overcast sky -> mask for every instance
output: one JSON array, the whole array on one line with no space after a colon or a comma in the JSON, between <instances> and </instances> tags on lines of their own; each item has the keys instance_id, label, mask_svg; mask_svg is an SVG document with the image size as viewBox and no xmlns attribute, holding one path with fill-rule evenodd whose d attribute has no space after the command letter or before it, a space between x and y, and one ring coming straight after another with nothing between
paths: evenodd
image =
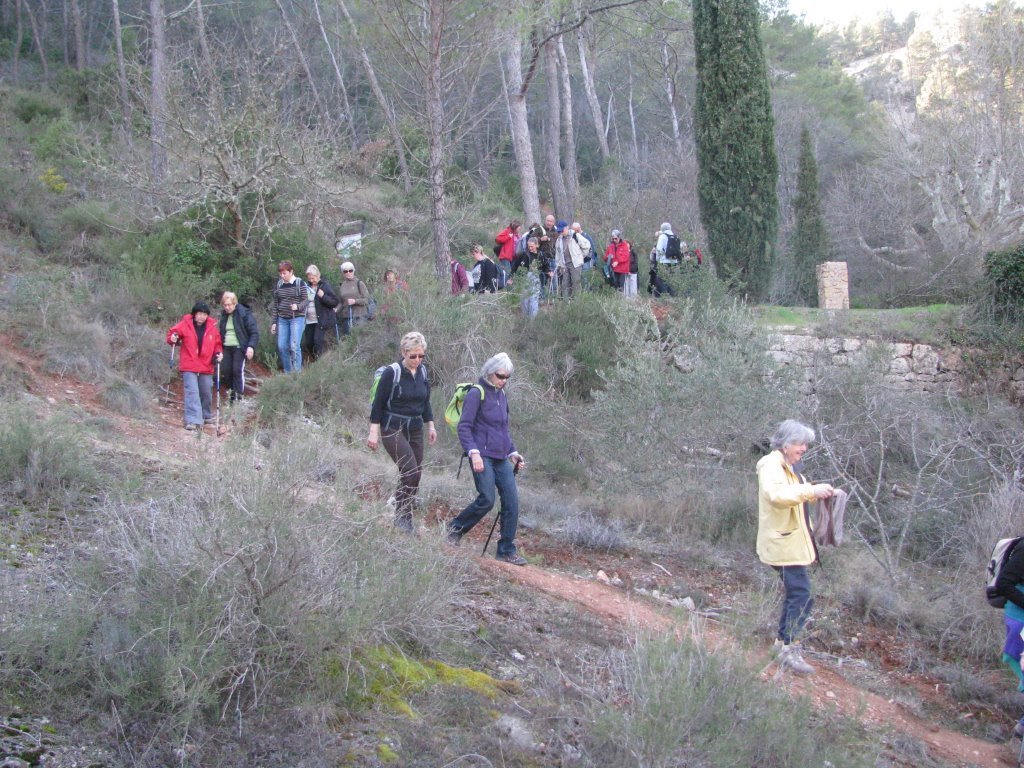
<instances>
[{"instance_id":1,"label":"overcast sky","mask_svg":"<svg viewBox=\"0 0 1024 768\"><path fill-rule=\"evenodd\" d=\"M964 0L856 0L843 2L835 0L789 0L790 11L795 15L803 15L808 22L819 25L830 24L844 25L851 19L871 20L887 10L891 10L895 18L900 21L913 11L923 14L940 10L949 10L969 4L976 5L977 3Z\"/></svg>"}]
</instances>

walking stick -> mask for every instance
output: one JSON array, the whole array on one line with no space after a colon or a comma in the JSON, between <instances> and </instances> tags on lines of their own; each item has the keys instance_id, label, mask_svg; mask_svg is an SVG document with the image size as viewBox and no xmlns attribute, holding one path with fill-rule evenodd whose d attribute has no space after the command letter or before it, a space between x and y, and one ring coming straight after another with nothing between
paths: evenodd
<instances>
[{"instance_id":1,"label":"walking stick","mask_svg":"<svg viewBox=\"0 0 1024 768\"><path fill-rule=\"evenodd\" d=\"M174 366L175 351L177 346L177 343L171 345L169 365L169 368L173 370Z\"/></svg>"},{"instance_id":2,"label":"walking stick","mask_svg":"<svg viewBox=\"0 0 1024 768\"><path fill-rule=\"evenodd\" d=\"M495 517L495 518L489 533L482 551L482 555L485 555L493 534L498 522L502 515L502 509Z\"/></svg>"},{"instance_id":3,"label":"walking stick","mask_svg":"<svg viewBox=\"0 0 1024 768\"><path fill-rule=\"evenodd\" d=\"M216 411L215 434L219 436L220 434L220 418L221 414L220 405L220 381L221 361L218 361L216 369Z\"/></svg>"}]
</instances>

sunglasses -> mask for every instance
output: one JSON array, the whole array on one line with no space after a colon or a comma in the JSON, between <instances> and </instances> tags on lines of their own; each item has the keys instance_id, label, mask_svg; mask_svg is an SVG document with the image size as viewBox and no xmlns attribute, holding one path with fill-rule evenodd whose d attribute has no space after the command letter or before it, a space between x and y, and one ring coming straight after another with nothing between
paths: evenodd
<instances>
[{"instance_id":1,"label":"sunglasses","mask_svg":"<svg viewBox=\"0 0 1024 768\"><path fill-rule=\"evenodd\" d=\"M509 379L511 378L511 374L502 374L496 373L492 375L494 375L496 379L504 381Z\"/></svg>"},{"instance_id":2,"label":"sunglasses","mask_svg":"<svg viewBox=\"0 0 1024 768\"><path fill-rule=\"evenodd\" d=\"M425 354L421 353L419 354L412 354L406 355L407 359L421 359L425 357Z\"/></svg>"},{"instance_id":3,"label":"sunglasses","mask_svg":"<svg viewBox=\"0 0 1024 768\"><path fill-rule=\"evenodd\" d=\"M344 273L352 273L355 271L352 269L346 269L341 271Z\"/></svg>"}]
</instances>

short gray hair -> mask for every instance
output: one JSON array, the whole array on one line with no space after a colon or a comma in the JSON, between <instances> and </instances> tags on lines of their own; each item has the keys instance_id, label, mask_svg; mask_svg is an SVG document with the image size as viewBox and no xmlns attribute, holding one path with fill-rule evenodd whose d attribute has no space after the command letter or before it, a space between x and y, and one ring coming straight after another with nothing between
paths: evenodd
<instances>
[{"instance_id":1,"label":"short gray hair","mask_svg":"<svg viewBox=\"0 0 1024 768\"><path fill-rule=\"evenodd\" d=\"M539 239L536 237L532 237L531 235L526 242L527 246L532 245L530 244L535 245L539 247Z\"/></svg>"},{"instance_id":2,"label":"short gray hair","mask_svg":"<svg viewBox=\"0 0 1024 768\"><path fill-rule=\"evenodd\" d=\"M495 373L500 370L504 370L506 374L511 375L514 367L509 355L503 352L493 356L485 362L481 368L480 373L481 378L485 378Z\"/></svg>"},{"instance_id":3,"label":"short gray hair","mask_svg":"<svg viewBox=\"0 0 1024 768\"><path fill-rule=\"evenodd\" d=\"M419 331L412 331L405 334L400 341L400 351L404 353L420 347L426 353L427 344L424 336Z\"/></svg>"},{"instance_id":4,"label":"short gray hair","mask_svg":"<svg viewBox=\"0 0 1024 768\"><path fill-rule=\"evenodd\" d=\"M670 222L665 222L661 224L660 231L664 233L671 232L672 228Z\"/></svg>"},{"instance_id":5,"label":"short gray hair","mask_svg":"<svg viewBox=\"0 0 1024 768\"><path fill-rule=\"evenodd\" d=\"M780 423L770 441L770 449L777 450L794 445L807 445L814 441L816 436L813 429L796 420L788 419Z\"/></svg>"}]
</instances>

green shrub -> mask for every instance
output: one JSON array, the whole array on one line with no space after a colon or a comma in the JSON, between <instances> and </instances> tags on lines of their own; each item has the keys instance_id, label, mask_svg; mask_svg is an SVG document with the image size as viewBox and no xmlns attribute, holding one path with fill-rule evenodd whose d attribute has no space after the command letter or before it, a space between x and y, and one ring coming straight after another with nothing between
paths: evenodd
<instances>
[{"instance_id":1,"label":"green shrub","mask_svg":"<svg viewBox=\"0 0 1024 768\"><path fill-rule=\"evenodd\" d=\"M258 468L245 459L256 447L235 445L229 460L208 465L209 458L187 465L188 480L165 490L149 487L149 501L110 505L103 510L95 538L76 552L69 581L60 589L26 592L22 601L5 606L19 617L0 628L2 684L68 703L104 701L116 706L130 734L133 725L152 720L173 733L219 719L226 712L267 717L283 706L342 707L358 677L357 650L407 638L429 646L451 629L450 609L460 591L438 550L394 535L390 528L378 525L351 490L339 484L332 500L310 501L307 489L327 490L315 477L324 446L302 434L277 433L273 451L261 454ZM358 462L340 466L342 476L356 476Z\"/></svg>"},{"instance_id":2,"label":"green shrub","mask_svg":"<svg viewBox=\"0 0 1024 768\"><path fill-rule=\"evenodd\" d=\"M106 407L120 414L134 418L143 418L149 413L152 399L151 393L135 382L116 376L110 378L102 387L100 391L100 398Z\"/></svg>"},{"instance_id":3,"label":"green shrub","mask_svg":"<svg viewBox=\"0 0 1024 768\"><path fill-rule=\"evenodd\" d=\"M75 145L75 130L68 118L63 115L57 119L48 121L43 125L39 125L32 138L32 142L36 157L42 162L61 162L70 158Z\"/></svg>"},{"instance_id":4,"label":"green shrub","mask_svg":"<svg viewBox=\"0 0 1024 768\"><path fill-rule=\"evenodd\" d=\"M737 661L669 637L641 642L631 649L614 654L610 665L618 695L610 696L619 706L594 705L597 725L588 732L588 751L596 764L656 768L686 765L782 766L874 766L879 747L838 719L830 720L815 712L809 702L793 698L789 693L765 685Z\"/></svg>"},{"instance_id":5,"label":"green shrub","mask_svg":"<svg viewBox=\"0 0 1024 768\"><path fill-rule=\"evenodd\" d=\"M987 281L989 295L1001 312L1024 313L1024 242L1014 247L1003 251L987 253L985 259L985 274Z\"/></svg>"},{"instance_id":6,"label":"green shrub","mask_svg":"<svg viewBox=\"0 0 1024 768\"><path fill-rule=\"evenodd\" d=\"M29 415L31 406L28 402L7 403L0 418L0 488L5 496L16 498L25 503L41 509L53 508L68 511L78 508L84 500L98 485L99 477L91 450L86 443L85 435L76 427L60 417L42 419Z\"/></svg>"},{"instance_id":7,"label":"green shrub","mask_svg":"<svg viewBox=\"0 0 1024 768\"><path fill-rule=\"evenodd\" d=\"M18 119L27 124L39 120L41 124L58 119L62 114L62 107L53 97L39 92L19 92L14 95L11 105L12 112Z\"/></svg>"}]
</instances>

